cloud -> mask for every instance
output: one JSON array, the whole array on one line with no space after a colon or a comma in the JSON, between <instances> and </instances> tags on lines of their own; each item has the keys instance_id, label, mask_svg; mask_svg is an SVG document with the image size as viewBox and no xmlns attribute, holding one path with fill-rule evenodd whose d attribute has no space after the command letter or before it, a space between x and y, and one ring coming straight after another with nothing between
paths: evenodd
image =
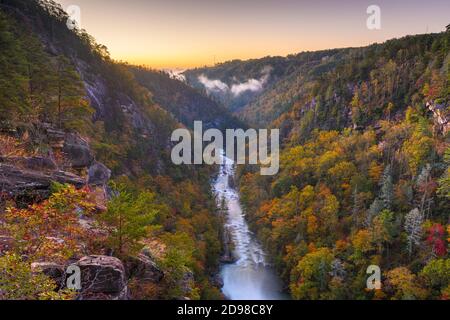
<instances>
[{"instance_id":1,"label":"cloud","mask_svg":"<svg viewBox=\"0 0 450 320\"><path fill-rule=\"evenodd\" d=\"M263 89L263 85L262 81L254 79L251 79L244 83L235 84L231 87L231 91L236 97L242 94L247 91L256 92L260 91Z\"/></svg>"},{"instance_id":2,"label":"cloud","mask_svg":"<svg viewBox=\"0 0 450 320\"><path fill-rule=\"evenodd\" d=\"M173 79L178 80L186 83L186 78L184 74L183 74L185 70L181 69L165 69L167 70L163 70Z\"/></svg>"},{"instance_id":3,"label":"cloud","mask_svg":"<svg viewBox=\"0 0 450 320\"><path fill-rule=\"evenodd\" d=\"M212 80L208 79L208 77L203 74L198 77L199 82L203 84L207 91L209 92L213 91L214 92L221 92L225 93L229 91L230 90L228 85L223 82L219 80Z\"/></svg>"},{"instance_id":4,"label":"cloud","mask_svg":"<svg viewBox=\"0 0 450 320\"><path fill-rule=\"evenodd\" d=\"M231 88L225 83L220 80L211 80L203 74L198 77L199 82L202 83L208 92L219 92L226 93L231 92L236 98L246 92L259 92L263 90L264 86L268 81L271 73L273 69L271 66L267 66L260 71L262 75L260 79L249 79L245 82L236 83L231 86Z\"/></svg>"},{"instance_id":5,"label":"cloud","mask_svg":"<svg viewBox=\"0 0 450 320\"><path fill-rule=\"evenodd\" d=\"M242 94L247 91L253 92L257 92L262 91L264 86L268 81L270 77L270 75L273 69L271 66L265 66L261 72L262 76L259 80L255 79L250 79L246 82L237 84L234 84L231 89L231 91L235 97L236 97Z\"/></svg>"}]
</instances>

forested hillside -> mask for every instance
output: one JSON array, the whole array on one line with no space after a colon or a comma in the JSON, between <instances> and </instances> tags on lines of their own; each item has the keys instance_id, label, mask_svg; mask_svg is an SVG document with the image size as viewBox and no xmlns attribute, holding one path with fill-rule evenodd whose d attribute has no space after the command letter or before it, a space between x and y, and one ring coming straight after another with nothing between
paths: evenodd
<instances>
[{"instance_id":1,"label":"forested hillside","mask_svg":"<svg viewBox=\"0 0 450 320\"><path fill-rule=\"evenodd\" d=\"M262 177L251 167L240 167L239 185L247 216L258 236L274 258L274 262L288 285L294 299L449 299L450 261L448 257L450 197L449 180L449 156L450 31L447 26L447 32L402 38L364 48L339 50L300 68L275 84L242 109L243 118L257 124L281 129L284 140L280 174L271 178ZM371 265L380 266L382 274L382 290L366 291L367 268Z\"/></svg>"},{"instance_id":2,"label":"forested hillside","mask_svg":"<svg viewBox=\"0 0 450 320\"><path fill-rule=\"evenodd\" d=\"M152 99L172 114L187 127L192 128L195 121L202 121L205 128L216 128L223 130L230 128L240 128L244 127L231 113L222 106L181 81L171 78L167 73L142 67L136 67L134 66L129 68L140 84L152 92Z\"/></svg>"},{"instance_id":3,"label":"forested hillside","mask_svg":"<svg viewBox=\"0 0 450 320\"><path fill-rule=\"evenodd\" d=\"M177 115L169 113L152 99L155 94L139 84L127 65L112 60L104 46L98 44L83 30L69 30L66 24L68 17L60 6L51 1L25 0L5 0L0 2L0 164L1 178L0 243L0 299L73 299L75 293L65 290L64 268L75 261L83 272L83 290L75 294L80 299L110 298L114 299L139 298L144 299L221 298L220 292L213 282L221 250L219 217L215 214L216 206L209 187L211 168L176 167L170 162L171 132L179 126ZM97 284L97 272L109 280Z\"/></svg>"},{"instance_id":4,"label":"forested hillside","mask_svg":"<svg viewBox=\"0 0 450 320\"><path fill-rule=\"evenodd\" d=\"M202 91L213 99L221 103L234 112L239 112L244 109L266 91L276 86L280 80L287 78L293 73L304 67L315 65L324 57L335 53L336 49L331 51L314 52L284 57L270 57L245 61L237 60L218 64L212 67L199 68L188 70L183 73L188 84Z\"/></svg>"},{"instance_id":5,"label":"forested hillside","mask_svg":"<svg viewBox=\"0 0 450 320\"><path fill-rule=\"evenodd\" d=\"M238 187L242 206L253 233L258 237L293 299L450 299L449 219L450 205L450 26L441 33L405 37L366 47L305 52L285 57L270 57L245 61L237 60L184 72L186 83L173 79L164 73L113 60L107 50L84 30L67 28L68 15L53 0L0 0L0 299L223 299L219 274L220 259L231 263L233 244L228 230L224 230L227 199L219 210L211 188L211 178L220 168L213 166L175 166L170 159L172 147L171 136L174 129L192 126L195 120L202 120L205 126L222 129L239 127L280 128L282 140L280 171L276 176L260 176L257 166L238 166L235 180L231 164L219 170L224 182L219 191L236 201L234 208L248 234L233 188ZM368 266L379 266L382 274L381 290L367 290ZM82 272L82 287L77 290L67 289L68 266L77 266ZM258 242L258 264L266 258Z\"/></svg>"}]
</instances>

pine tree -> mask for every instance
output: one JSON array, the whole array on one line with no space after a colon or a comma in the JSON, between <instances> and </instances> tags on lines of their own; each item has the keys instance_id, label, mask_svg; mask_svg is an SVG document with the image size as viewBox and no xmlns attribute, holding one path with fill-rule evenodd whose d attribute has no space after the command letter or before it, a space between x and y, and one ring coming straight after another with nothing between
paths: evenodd
<instances>
[{"instance_id":1,"label":"pine tree","mask_svg":"<svg viewBox=\"0 0 450 320\"><path fill-rule=\"evenodd\" d=\"M52 115L56 115L55 121L60 128L73 129L77 129L80 131L85 123L90 121L89 119L93 112L85 98L86 94L83 83L79 75L68 59L63 56L58 56L56 63L56 77L54 78L56 99L54 106L54 110L50 110Z\"/></svg>"},{"instance_id":2,"label":"pine tree","mask_svg":"<svg viewBox=\"0 0 450 320\"><path fill-rule=\"evenodd\" d=\"M0 14L0 42L1 46L0 55L0 120L1 122L10 124L19 118L21 114L26 114L30 109L27 99L27 86L28 82L26 66L26 54L19 36L14 30L12 21L5 16L1 11Z\"/></svg>"},{"instance_id":3,"label":"pine tree","mask_svg":"<svg viewBox=\"0 0 450 320\"><path fill-rule=\"evenodd\" d=\"M335 259L331 264L331 270L330 275L333 277L337 277L343 279L345 279L346 275L345 267L343 263L340 259Z\"/></svg>"},{"instance_id":4,"label":"pine tree","mask_svg":"<svg viewBox=\"0 0 450 320\"><path fill-rule=\"evenodd\" d=\"M119 258L120 257L136 253L141 249L140 240L147 235L151 224L158 214L158 210L155 204L155 198L154 194L147 192L143 192L136 196L132 194L122 186L114 187L116 194L109 203L107 212L99 217L99 220L107 225L110 230L109 244Z\"/></svg>"},{"instance_id":5,"label":"pine tree","mask_svg":"<svg viewBox=\"0 0 450 320\"><path fill-rule=\"evenodd\" d=\"M29 104L32 109L32 116L43 115L47 104L51 104L53 91L52 90L52 80L54 79L55 73L54 68L52 67L50 58L45 52L39 40L32 36L26 36L27 48L26 56L27 60L26 68L27 70L27 76L29 80L28 89L28 98Z\"/></svg>"},{"instance_id":6,"label":"pine tree","mask_svg":"<svg viewBox=\"0 0 450 320\"><path fill-rule=\"evenodd\" d=\"M445 172L439 181L439 187L438 191L439 195L446 198L450 198L450 148L447 148L446 152L445 153L444 159L446 166L446 170Z\"/></svg>"},{"instance_id":7,"label":"pine tree","mask_svg":"<svg viewBox=\"0 0 450 320\"><path fill-rule=\"evenodd\" d=\"M420 210L423 215L426 212L427 217L430 212L432 203L433 203L432 194L435 188L435 184L432 179L431 173L432 167L429 163L422 168L422 169L418 177L417 176L416 186L420 196Z\"/></svg>"},{"instance_id":8,"label":"pine tree","mask_svg":"<svg viewBox=\"0 0 450 320\"><path fill-rule=\"evenodd\" d=\"M381 181L381 199L383 202L383 209L391 210L394 195L394 191L393 182L391 171L391 166L389 165L385 168Z\"/></svg>"},{"instance_id":9,"label":"pine tree","mask_svg":"<svg viewBox=\"0 0 450 320\"><path fill-rule=\"evenodd\" d=\"M364 224L368 227L370 227L372 224L373 219L383 210L384 204L383 206L383 201L378 198L376 198L372 204L367 212L366 223Z\"/></svg>"},{"instance_id":10,"label":"pine tree","mask_svg":"<svg viewBox=\"0 0 450 320\"><path fill-rule=\"evenodd\" d=\"M410 258L413 251L414 246L419 246L421 241L423 229L422 231L422 225L424 218L419 209L415 208L406 215L404 228L407 233L407 248Z\"/></svg>"}]
</instances>

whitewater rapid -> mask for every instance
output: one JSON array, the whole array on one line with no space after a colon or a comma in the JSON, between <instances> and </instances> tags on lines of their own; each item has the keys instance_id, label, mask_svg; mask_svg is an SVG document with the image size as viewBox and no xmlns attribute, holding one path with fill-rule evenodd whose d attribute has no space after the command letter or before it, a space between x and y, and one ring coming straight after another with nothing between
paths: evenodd
<instances>
[{"instance_id":1,"label":"whitewater rapid","mask_svg":"<svg viewBox=\"0 0 450 320\"><path fill-rule=\"evenodd\" d=\"M240 205L238 192L229 184L234 175L234 161L222 155L223 163L220 172L213 186L219 205L224 199L227 210L226 224L225 227L228 231L234 246L232 254L237 261L231 264L224 264L221 269L221 275L224 285L222 289L223 294L229 299L234 300L279 300L288 299L287 295L282 293L282 283L266 260L266 254L257 240L250 230Z\"/></svg>"}]
</instances>

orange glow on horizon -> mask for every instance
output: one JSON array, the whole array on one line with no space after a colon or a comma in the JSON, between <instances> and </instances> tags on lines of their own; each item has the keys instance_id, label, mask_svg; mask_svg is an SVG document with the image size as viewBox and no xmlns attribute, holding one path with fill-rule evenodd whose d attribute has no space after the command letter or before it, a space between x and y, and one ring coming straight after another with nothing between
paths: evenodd
<instances>
[{"instance_id":1,"label":"orange glow on horizon","mask_svg":"<svg viewBox=\"0 0 450 320\"><path fill-rule=\"evenodd\" d=\"M430 32L442 32L449 21L450 2L446 0L430 0L426 3L413 0L395 3L389 0L377 0L378 4L381 8L382 22L381 30L368 30L366 23L368 16L366 10L371 1L359 0L336 1L332 0L237 0L218 1L198 0L193 1L177 0L130 0L125 3L119 0L56 0L65 9L70 5L80 6L81 16L81 26L96 39L98 43L106 45L113 59L159 69L166 68L190 68L208 66L236 59L244 60L261 58L268 56L285 56L301 52L348 47L358 47L402 36Z\"/></svg>"}]
</instances>

